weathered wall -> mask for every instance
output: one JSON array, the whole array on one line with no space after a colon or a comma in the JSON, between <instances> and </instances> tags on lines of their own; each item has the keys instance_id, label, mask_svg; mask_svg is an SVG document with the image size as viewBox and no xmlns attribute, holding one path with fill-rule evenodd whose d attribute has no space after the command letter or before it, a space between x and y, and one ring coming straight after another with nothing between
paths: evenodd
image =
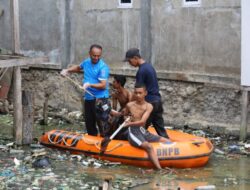
<instances>
[{"instance_id":1,"label":"weathered wall","mask_svg":"<svg viewBox=\"0 0 250 190\"><path fill-rule=\"evenodd\" d=\"M139 47L142 51L143 57L152 62L158 73L165 111L164 115L166 124L182 125L187 124L207 126L225 126L229 128L238 129L240 124L240 66L241 62L240 57L241 30L240 26L241 14L241 7L240 0L202 0L201 7L182 7L182 0L134 0L134 5L132 9L124 9L118 8L118 0L41 0L37 1L27 0L20 0L20 23L21 51L39 55L44 54L50 55L51 61L60 61L63 68L72 63L77 64L88 55L89 46L94 43L100 43L104 48L103 56L111 68L112 74L124 74L131 77L128 87L133 88L135 69L120 61L124 58L125 51L130 47ZM64 84L59 76L54 76L54 71L50 72L34 70L25 70L23 88L32 89L36 92L36 105L41 109L44 91L48 85L59 84L60 88L51 97L50 106L59 109L65 106L71 110L79 109L79 94L71 84ZM0 47L11 49L11 35L9 5L9 1L0 0L0 8L4 9L4 15L0 16Z\"/></svg>"},{"instance_id":2,"label":"weathered wall","mask_svg":"<svg viewBox=\"0 0 250 190\"><path fill-rule=\"evenodd\" d=\"M64 46L65 20L65 2L60 0L51 1L49 0L34 1L30 0L19 0L19 8L20 38L20 43L21 51L24 55L33 56L41 56L46 55L50 57L52 62L61 62L61 57L65 54L64 50ZM11 42L12 42L10 6L10 1L0 0L0 7L4 10L4 14L0 18L0 47L7 49L12 49Z\"/></svg>"},{"instance_id":3,"label":"weathered wall","mask_svg":"<svg viewBox=\"0 0 250 190\"><path fill-rule=\"evenodd\" d=\"M134 46L138 47L140 43L140 27L137 26L140 25L140 18L139 1L135 1L135 9L117 9L118 1L114 0L110 1L104 1L100 2L87 0L88 1L84 1L78 0L74 2L73 8L74 12L73 11L72 17L74 21L72 24L72 33L73 47L74 57L73 62L78 63L84 58L88 57L89 46L94 43L98 43L102 45L104 49L103 54L104 59L108 62L111 67L117 67L117 63L120 63L124 56L124 54L129 47Z\"/></svg>"},{"instance_id":4,"label":"weathered wall","mask_svg":"<svg viewBox=\"0 0 250 190\"><path fill-rule=\"evenodd\" d=\"M2 14L0 16L0 47L3 48L11 50L12 46L11 29L11 24L10 26L11 18L10 11L7 9L10 8L10 1L2 0L0 0L0 10L2 10Z\"/></svg>"},{"instance_id":5,"label":"weathered wall","mask_svg":"<svg viewBox=\"0 0 250 190\"><path fill-rule=\"evenodd\" d=\"M240 90L225 89L212 86L207 86L203 84L186 82L182 82L165 80L160 80L159 82L162 98L164 110L164 118L166 126L181 126L188 125L194 128L209 128L220 133L225 133L239 135L239 130L241 115L241 104L240 100L241 94ZM34 93L35 111L35 115L41 115L45 97L44 95L47 89L52 88L53 90L49 98L49 109L55 111L60 111L64 108L69 111L81 111L82 107L81 100L82 92L78 89L69 81L59 75L58 72L54 71L49 72L44 70L31 69L33 70L23 70L23 89L30 90ZM127 84L124 86L132 91L134 84L134 77L127 77ZM70 77L79 82L81 82L81 74L75 74ZM113 77L110 78L110 83L112 83Z\"/></svg>"},{"instance_id":6,"label":"weathered wall","mask_svg":"<svg viewBox=\"0 0 250 190\"><path fill-rule=\"evenodd\" d=\"M183 8L180 2L182 1L168 0L169 1L160 0L156 1L152 1L152 46L153 50L152 61L155 65L155 67L161 70L186 72L193 73L198 73L239 77L240 75L240 66L241 62L240 55L240 51L241 37L240 39L241 15L240 0L229 0L225 1L217 0L202 0L202 3L200 7L191 7Z\"/></svg>"},{"instance_id":7,"label":"weathered wall","mask_svg":"<svg viewBox=\"0 0 250 190\"><path fill-rule=\"evenodd\" d=\"M182 7L182 0L159 0L155 1L149 0L134 0L133 8L126 9L118 8L118 0L57 0L53 1L47 0L34 1L30 0L20 0L20 28L21 50L31 54L45 54L53 58L52 61L59 61L65 68L68 64L77 63L88 56L88 49L91 44L96 43L103 45L104 49L104 58L115 72L122 68L125 74L132 68L121 62L127 49L131 47L138 47L142 50L143 56L152 62L163 78L170 79L193 81L188 74L210 75L216 81L218 76L222 78L221 81L225 83L229 83L226 78L234 78L236 85L239 85L240 71L240 33L241 9L240 0L203 0L200 7ZM0 0L0 5L4 10L4 15L0 17L0 41L3 48L10 49L11 35L9 6L9 1ZM169 76L169 73L176 73L186 75L181 78L177 76ZM196 77L196 81L201 81L202 77ZM212 82L203 77L203 81Z\"/></svg>"}]
</instances>

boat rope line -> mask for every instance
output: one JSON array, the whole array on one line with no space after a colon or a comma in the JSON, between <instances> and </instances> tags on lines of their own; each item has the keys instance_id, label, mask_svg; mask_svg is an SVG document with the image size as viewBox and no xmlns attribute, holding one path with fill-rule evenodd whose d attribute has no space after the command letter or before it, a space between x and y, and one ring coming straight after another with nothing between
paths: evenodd
<instances>
[{"instance_id":1,"label":"boat rope line","mask_svg":"<svg viewBox=\"0 0 250 190\"><path fill-rule=\"evenodd\" d=\"M109 149L105 150L105 152L111 152L116 149L123 146L123 143L119 143L117 144L113 147ZM100 151L101 151L101 142L96 142L98 143L95 143L96 148Z\"/></svg>"},{"instance_id":2,"label":"boat rope line","mask_svg":"<svg viewBox=\"0 0 250 190\"><path fill-rule=\"evenodd\" d=\"M63 140L63 143L67 146L71 147L76 145L81 138L84 142L85 143L89 145L95 145L95 141L86 140L86 138L84 138L84 135L80 134L81 135L74 133L67 134L67 132L56 131L52 133L49 133L48 135L48 139L51 144L60 144ZM69 139L73 139L72 140L71 144L67 143L68 138ZM58 136L57 140L54 139Z\"/></svg>"},{"instance_id":3,"label":"boat rope line","mask_svg":"<svg viewBox=\"0 0 250 190\"><path fill-rule=\"evenodd\" d=\"M50 134L49 132L48 137L48 141L49 139L50 143L54 144L58 144L62 142L63 138L63 135L61 134L66 134L66 132L59 131L55 131L57 132ZM54 139L58 136L57 140Z\"/></svg>"},{"instance_id":4,"label":"boat rope line","mask_svg":"<svg viewBox=\"0 0 250 190\"><path fill-rule=\"evenodd\" d=\"M77 141L78 142L77 138L73 138L79 136L77 134L73 134L73 136L71 136L70 137L71 134L68 135L66 135L66 139L64 136L63 141L66 146L67 146L71 147L75 145L76 145ZM72 140L71 144L68 144L67 141L69 139L71 139L71 137L72 137Z\"/></svg>"},{"instance_id":5,"label":"boat rope line","mask_svg":"<svg viewBox=\"0 0 250 190\"><path fill-rule=\"evenodd\" d=\"M72 147L76 146L79 141L79 140L83 140L84 143L88 145L93 145L97 148L96 149L100 151L101 149L101 142L99 141L87 140L84 136L83 134L69 133L68 135L66 132L60 131L56 131L52 133L49 133L48 135L48 139L50 143L55 145L60 143L63 142L65 146ZM111 152L116 149L124 145L122 144L124 143L118 143L113 147L105 151L106 152ZM66 141L70 140L68 139L72 139L71 143L70 144ZM57 141L56 139L57 136Z\"/></svg>"}]
</instances>

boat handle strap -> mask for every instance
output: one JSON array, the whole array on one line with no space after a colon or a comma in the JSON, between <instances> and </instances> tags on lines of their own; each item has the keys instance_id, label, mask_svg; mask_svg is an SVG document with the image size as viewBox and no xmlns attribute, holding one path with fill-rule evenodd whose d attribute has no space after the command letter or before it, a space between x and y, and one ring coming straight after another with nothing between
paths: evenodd
<instances>
[{"instance_id":1,"label":"boat handle strap","mask_svg":"<svg viewBox=\"0 0 250 190\"><path fill-rule=\"evenodd\" d=\"M197 142L192 142L193 145L200 146L200 144L203 144L205 142L203 141L195 141Z\"/></svg>"}]
</instances>

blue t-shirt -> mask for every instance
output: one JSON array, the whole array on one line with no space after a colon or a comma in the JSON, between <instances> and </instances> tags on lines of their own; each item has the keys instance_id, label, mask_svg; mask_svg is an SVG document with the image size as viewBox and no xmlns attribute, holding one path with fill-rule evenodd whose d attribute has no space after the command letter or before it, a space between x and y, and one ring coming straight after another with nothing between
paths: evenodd
<instances>
[{"instance_id":1,"label":"blue t-shirt","mask_svg":"<svg viewBox=\"0 0 250 190\"><path fill-rule=\"evenodd\" d=\"M109 74L109 68L107 64L101 59L95 64L92 63L90 58L89 58L85 60L80 64L80 68L83 70L84 74L83 80L83 84L87 82L91 84L95 84L100 83L100 81L104 80L108 81L106 83L106 88L104 89L98 89L89 87L87 90L92 93L95 97L91 96L90 94L86 92L85 95L85 100L92 100L96 98L109 98L108 82Z\"/></svg>"},{"instance_id":2,"label":"blue t-shirt","mask_svg":"<svg viewBox=\"0 0 250 190\"><path fill-rule=\"evenodd\" d=\"M151 102L159 101L161 100L161 96L159 92L159 88L157 76L156 72L152 65L149 63L145 62L139 66L139 68L136 74L136 83L143 83L146 87L148 93L146 97L145 96L146 101Z\"/></svg>"}]
</instances>

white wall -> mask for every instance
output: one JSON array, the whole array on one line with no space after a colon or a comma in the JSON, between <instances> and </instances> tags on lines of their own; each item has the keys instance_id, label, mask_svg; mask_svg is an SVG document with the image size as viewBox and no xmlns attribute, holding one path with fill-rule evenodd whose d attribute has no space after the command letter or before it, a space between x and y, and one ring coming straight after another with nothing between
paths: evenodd
<instances>
[{"instance_id":1,"label":"white wall","mask_svg":"<svg viewBox=\"0 0 250 190\"><path fill-rule=\"evenodd\" d=\"M250 22L249 24L250 16L250 1L248 0L242 0L242 20L241 22L242 26L241 45L241 85L246 86L250 86Z\"/></svg>"}]
</instances>

